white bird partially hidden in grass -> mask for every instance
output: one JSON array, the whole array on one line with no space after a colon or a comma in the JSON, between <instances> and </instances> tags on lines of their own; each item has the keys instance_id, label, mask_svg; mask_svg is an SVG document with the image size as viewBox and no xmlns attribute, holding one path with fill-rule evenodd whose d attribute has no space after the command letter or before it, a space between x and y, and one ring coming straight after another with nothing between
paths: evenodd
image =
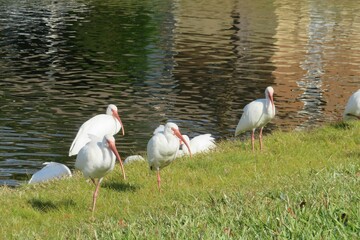
<instances>
[{"instance_id":1,"label":"white bird partially hidden in grass","mask_svg":"<svg viewBox=\"0 0 360 240\"><path fill-rule=\"evenodd\" d=\"M28 183L31 184L49 181L50 180L59 179L65 177L71 177L72 175L70 169L65 165L60 163L54 162L46 162L42 164L46 166L42 168L42 169L33 174L31 178Z\"/></svg>"},{"instance_id":2,"label":"white bird partially hidden in grass","mask_svg":"<svg viewBox=\"0 0 360 240\"><path fill-rule=\"evenodd\" d=\"M149 141L147 145L147 152L148 162L150 169L157 172L157 177L159 192L161 187L160 169L170 164L174 160L179 149L180 144L180 140L184 142L188 149L191 156L191 150L189 145L187 141L183 137L180 132L178 126L174 123L168 122L164 127L163 131L159 131L155 133Z\"/></svg>"},{"instance_id":3,"label":"white bird partially hidden in grass","mask_svg":"<svg viewBox=\"0 0 360 240\"><path fill-rule=\"evenodd\" d=\"M263 127L275 117L275 107L273 97L274 92L273 88L270 86L265 89L265 99L258 99L251 102L244 107L243 113L239 121L235 131L235 136L236 136L243 132L247 131L252 130L251 140L252 144L252 149L254 152L254 139L255 141L254 133L256 128L260 128L259 138L260 144L260 149L264 148L263 147L262 140L262 135Z\"/></svg>"},{"instance_id":4,"label":"white bird partially hidden in grass","mask_svg":"<svg viewBox=\"0 0 360 240\"><path fill-rule=\"evenodd\" d=\"M134 162L138 162L145 161L145 159L140 155L130 155L132 156L128 156L124 161L124 165L127 164L133 163Z\"/></svg>"},{"instance_id":5,"label":"white bird partially hidden in grass","mask_svg":"<svg viewBox=\"0 0 360 240\"><path fill-rule=\"evenodd\" d=\"M122 128L122 133L124 136L124 128L121 120L119 116L117 107L113 103L107 106L106 114L100 114L95 116L91 118L81 125L75 138L73 141L69 150L69 156L76 155L87 143L91 141L90 135L96 136L101 139L108 134L114 135L118 133Z\"/></svg>"},{"instance_id":6,"label":"white bird partially hidden in grass","mask_svg":"<svg viewBox=\"0 0 360 240\"><path fill-rule=\"evenodd\" d=\"M75 164L75 168L81 171L86 178L90 178L96 186L93 196L92 212L94 212L98 193L100 186L104 176L108 173L114 169L116 157L119 160L123 175L125 180L126 177L123 165L119 154L116 148L115 144L115 140L113 136L109 134L106 134L101 141L95 137L80 150L77 156ZM99 179L96 184L95 179Z\"/></svg>"},{"instance_id":7,"label":"white bird partially hidden in grass","mask_svg":"<svg viewBox=\"0 0 360 240\"><path fill-rule=\"evenodd\" d=\"M195 137L190 140L188 136L183 134L183 138L189 143L191 150L192 154L202 153L203 152L207 152L215 148L216 148L215 141L215 139L210 135L212 134L203 134ZM177 156L189 155L189 151L188 150L185 146L183 142L182 144L181 142L180 149Z\"/></svg>"},{"instance_id":8,"label":"white bird partially hidden in grass","mask_svg":"<svg viewBox=\"0 0 360 240\"><path fill-rule=\"evenodd\" d=\"M348 120L354 118L359 119L360 121L360 89L358 90L350 96L346 105L343 115L344 120Z\"/></svg>"}]
</instances>

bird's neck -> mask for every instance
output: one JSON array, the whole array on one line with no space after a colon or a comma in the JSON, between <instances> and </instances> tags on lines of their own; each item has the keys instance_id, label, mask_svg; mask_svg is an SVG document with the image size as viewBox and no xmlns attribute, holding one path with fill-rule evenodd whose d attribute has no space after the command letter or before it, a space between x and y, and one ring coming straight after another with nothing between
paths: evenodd
<instances>
[{"instance_id":1,"label":"bird's neck","mask_svg":"<svg viewBox=\"0 0 360 240\"><path fill-rule=\"evenodd\" d=\"M266 98L266 109L269 115L275 115L275 108L273 104L272 103L269 98Z\"/></svg>"},{"instance_id":2,"label":"bird's neck","mask_svg":"<svg viewBox=\"0 0 360 240\"><path fill-rule=\"evenodd\" d=\"M121 125L121 124L117 118L113 116L113 118L115 122L116 128L116 132L118 132L122 126Z\"/></svg>"},{"instance_id":3,"label":"bird's neck","mask_svg":"<svg viewBox=\"0 0 360 240\"><path fill-rule=\"evenodd\" d=\"M169 145L174 147L175 148L179 148L180 144L179 139L172 134L166 133L165 134L165 135Z\"/></svg>"}]
</instances>

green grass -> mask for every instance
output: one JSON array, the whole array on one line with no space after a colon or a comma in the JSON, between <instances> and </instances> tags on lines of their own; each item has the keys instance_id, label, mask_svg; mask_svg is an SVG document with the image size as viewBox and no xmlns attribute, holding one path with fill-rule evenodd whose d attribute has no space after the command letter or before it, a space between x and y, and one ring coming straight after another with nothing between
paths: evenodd
<instances>
[{"instance_id":1,"label":"green grass","mask_svg":"<svg viewBox=\"0 0 360 240\"><path fill-rule=\"evenodd\" d=\"M78 173L72 178L35 185L25 185L15 189L4 187L0 188L0 238L7 239L360 239L360 121L346 124L341 123L303 132L282 132L278 131L264 137L265 150L252 153L250 142L226 141L219 143L217 150L209 154L203 154L188 158L179 159L161 171L162 181L162 193L157 192L156 172L150 172L145 161L124 166L129 180L123 181L118 164L115 171L105 177L99 195L94 219L90 210L94 186L88 182Z\"/></svg>"}]
</instances>

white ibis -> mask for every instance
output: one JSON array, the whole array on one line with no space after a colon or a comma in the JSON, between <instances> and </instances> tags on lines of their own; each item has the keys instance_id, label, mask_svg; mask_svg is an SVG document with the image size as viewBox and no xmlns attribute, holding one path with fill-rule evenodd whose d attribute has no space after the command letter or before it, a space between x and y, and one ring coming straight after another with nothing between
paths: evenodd
<instances>
[{"instance_id":1,"label":"white ibis","mask_svg":"<svg viewBox=\"0 0 360 240\"><path fill-rule=\"evenodd\" d=\"M50 180L62 178L67 176L71 177L72 175L70 169L65 165L60 163L54 162L46 162L42 164L46 166L42 168L42 169L33 174L31 178L28 183L31 184L48 181Z\"/></svg>"},{"instance_id":2,"label":"white ibis","mask_svg":"<svg viewBox=\"0 0 360 240\"><path fill-rule=\"evenodd\" d=\"M122 133L124 136L124 128L121 120L118 114L118 110L116 106L112 104L107 106L106 114L100 114L93 117L88 120L84 123L82 125L79 129L77 134L71 145L69 152L69 156L76 155L87 143L91 141L90 135L94 135L101 139L107 134L116 135L122 128Z\"/></svg>"},{"instance_id":3,"label":"white ibis","mask_svg":"<svg viewBox=\"0 0 360 240\"><path fill-rule=\"evenodd\" d=\"M124 165L127 164L133 163L134 162L145 161L145 159L140 155L130 155L132 156L128 156L124 161Z\"/></svg>"},{"instance_id":4,"label":"white ibis","mask_svg":"<svg viewBox=\"0 0 360 240\"><path fill-rule=\"evenodd\" d=\"M243 113L240 119L236 128L235 135L236 136L243 132L247 131L252 130L251 140L252 142L252 149L254 152L254 139L255 141L254 133L256 128L260 128L259 138L260 144L260 150L263 146L262 141L262 135L263 127L275 117L275 107L273 97L274 89L270 86L265 89L265 99L258 99L251 102L244 107Z\"/></svg>"},{"instance_id":5,"label":"white ibis","mask_svg":"<svg viewBox=\"0 0 360 240\"><path fill-rule=\"evenodd\" d=\"M216 147L215 143L215 139L210 135L212 134L203 134L195 137L190 140L188 136L187 135L183 135L184 139L189 143L192 153L193 154L204 152L206 152ZM185 148L184 143L181 143L180 148L178 155L178 156L189 155L189 152L187 148Z\"/></svg>"},{"instance_id":6,"label":"white ibis","mask_svg":"<svg viewBox=\"0 0 360 240\"><path fill-rule=\"evenodd\" d=\"M344 120L348 120L352 118L356 118L360 120L360 89L358 90L350 96L350 97L345 108L345 110L343 116Z\"/></svg>"},{"instance_id":7,"label":"white ibis","mask_svg":"<svg viewBox=\"0 0 360 240\"><path fill-rule=\"evenodd\" d=\"M111 171L112 171L115 165L115 160L117 157L120 162L121 167L123 174L125 180L126 178L125 173L121 159L115 145L115 140L113 136L109 134L106 134L101 141L95 137L80 150L77 156L75 164L75 168L81 171L86 178L90 178L96 186L93 196L92 212L94 212L98 193L100 186L104 176ZM96 184L95 179L99 179Z\"/></svg>"},{"instance_id":8,"label":"white ibis","mask_svg":"<svg viewBox=\"0 0 360 240\"><path fill-rule=\"evenodd\" d=\"M189 145L187 141L183 137L180 132L178 126L174 123L169 122L164 126L164 130L159 132L155 133L149 141L147 145L147 151L148 163L151 170L157 171L157 179L159 191L160 191L161 180L160 175L160 169L170 164L174 160L179 149L180 144L180 140L184 142L188 149L191 156L191 150Z\"/></svg>"}]
</instances>

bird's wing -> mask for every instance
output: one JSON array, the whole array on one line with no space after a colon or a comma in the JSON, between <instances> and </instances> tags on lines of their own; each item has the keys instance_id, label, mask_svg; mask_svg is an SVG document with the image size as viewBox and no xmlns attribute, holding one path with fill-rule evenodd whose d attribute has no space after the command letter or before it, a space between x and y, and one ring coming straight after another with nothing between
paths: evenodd
<instances>
[{"instance_id":1,"label":"bird's wing","mask_svg":"<svg viewBox=\"0 0 360 240\"><path fill-rule=\"evenodd\" d=\"M259 122L264 113L265 103L266 105L266 99L260 99L253 101L245 106L244 109L243 113L239 121L235 131L235 136L243 132L257 128L259 124Z\"/></svg>"},{"instance_id":2,"label":"bird's wing","mask_svg":"<svg viewBox=\"0 0 360 240\"><path fill-rule=\"evenodd\" d=\"M99 146L103 143L95 141L90 141L82 148L81 148L76 157L75 166L75 168L83 172L94 168L93 166L99 164L97 163L101 162L103 152Z\"/></svg>"},{"instance_id":3,"label":"bird's wing","mask_svg":"<svg viewBox=\"0 0 360 240\"><path fill-rule=\"evenodd\" d=\"M168 150L168 143L166 137L163 135L165 134L157 133L149 140L147 147L147 154L148 162L150 166L154 163L155 160L160 162L165 161L167 161L173 157L175 157L175 153L171 151Z\"/></svg>"},{"instance_id":4,"label":"bird's wing","mask_svg":"<svg viewBox=\"0 0 360 240\"><path fill-rule=\"evenodd\" d=\"M191 149L193 154L201 152L205 152L212 149L216 147L215 143L215 139L210 135L212 134L202 134L191 139L190 144Z\"/></svg>"},{"instance_id":5,"label":"bird's wing","mask_svg":"<svg viewBox=\"0 0 360 240\"><path fill-rule=\"evenodd\" d=\"M164 134L156 134L152 136L152 137L149 141L147 145L147 156L149 163L153 161L155 158L156 157L160 156L159 149L160 151L160 142L164 140L161 138L166 138L162 135Z\"/></svg>"},{"instance_id":6,"label":"bird's wing","mask_svg":"<svg viewBox=\"0 0 360 240\"><path fill-rule=\"evenodd\" d=\"M71 145L69 152L69 156L76 155L80 150L86 144L92 140L91 135L97 136L98 138L102 139L106 134L110 134L114 135L120 131L121 127L120 123L115 119L111 115L101 114L95 116L87 121L80 127L78 132L74 140Z\"/></svg>"},{"instance_id":7,"label":"bird's wing","mask_svg":"<svg viewBox=\"0 0 360 240\"><path fill-rule=\"evenodd\" d=\"M87 134L89 139L91 140L89 141L99 142L103 141L102 140L100 137L93 134L89 134L91 133Z\"/></svg>"},{"instance_id":8,"label":"bird's wing","mask_svg":"<svg viewBox=\"0 0 360 240\"><path fill-rule=\"evenodd\" d=\"M163 133L165 128L165 126L164 125L160 125L154 130L153 135L154 135L158 133Z\"/></svg>"}]
</instances>

